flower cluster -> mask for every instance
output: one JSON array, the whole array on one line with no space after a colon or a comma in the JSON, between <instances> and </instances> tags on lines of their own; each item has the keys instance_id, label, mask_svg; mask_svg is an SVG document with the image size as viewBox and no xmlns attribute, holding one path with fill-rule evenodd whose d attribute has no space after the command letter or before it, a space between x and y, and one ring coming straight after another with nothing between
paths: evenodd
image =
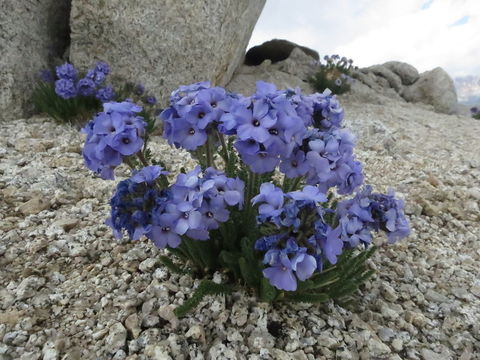
<instances>
[{"instance_id":1,"label":"flower cluster","mask_svg":"<svg viewBox=\"0 0 480 360\"><path fill-rule=\"evenodd\" d=\"M125 229L131 239L136 240L144 235L153 241L157 247L162 248L169 247L174 248L180 245L182 236L197 240L209 240L209 231L219 228L220 224L228 220L230 213L227 207L236 205L242 207L244 200L244 183L240 179L228 178L222 173L212 168L207 168L201 177L202 172L199 166L187 173L178 175L175 183L167 188L160 190L155 185L155 180L166 173L160 166L149 166L136 173L130 178L119 183L117 190L111 201L112 210L111 217L107 222L114 230L115 235L119 238Z\"/></svg>"},{"instance_id":2,"label":"flower cluster","mask_svg":"<svg viewBox=\"0 0 480 360\"><path fill-rule=\"evenodd\" d=\"M297 289L297 279L303 281L311 277L315 271L322 271L325 261L335 265L338 256L342 253L343 241L340 237L340 226L334 229L324 221L325 209L319 204L327 202L327 197L318 187L307 185L300 191L285 193L279 188L270 183L263 183L260 189L260 194L252 199L254 204L260 203L258 220L260 224L271 223L278 227L278 233L260 238L255 245L256 250L264 252L263 262L269 266L263 272L264 276L269 279L270 283L279 289L293 291Z\"/></svg>"},{"instance_id":3,"label":"flower cluster","mask_svg":"<svg viewBox=\"0 0 480 360\"><path fill-rule=\"evenodd\" d=\"M252 171L260 173L272 171L279 165L280 170L289 178L305 177L308 184L317 185L325 192L331 187L337 186L339 194L349 194L363 182L362 168L360 163L353 158L354 137L349 133L341 128L344 113L337 100L330 92L308 96L302 95L299 90L277 91L273 85L260 82L257 85L257 91L251 98L251 111L243 113L243 117L237 116L237 125L236 129L237 139L235 146L244 161Z\"/></svg>"},{"instance_id":4,"label":"flower cluster","mask_svg":"<svg viewBox=\"0 0 480 360\"><path fill-rule=\"evenodd\" d=\"M45 82L54 84L56 94L64 99L70 99L79 96L94 96L103 103L114 99L115 93L111 85L104 85L106 78L110 71L108 65L103 62L99 62L91 69L89 69L84 77L78 79L78 72L72 64L66 63L56 67L55 72L55 76L50 70L42 70L39 77Z\"/></svg>"},{"instance_id":5,"label":"flower cluster","mask_svg":"<svg viewBox=\"0 0 480 360\"><path fill-rule=\"evenodd\" d=\"M372 186L367 186L361 191L359 191L353 199L343 200L338 204L337 211L337 215L342 231L342 239L352 247L362 244L370 244L372 240L372 231L384 231L387 235L389 242L393 243L409 235L410 231L408 222L406 219L403 211L404 205L403 201L396 199L392 190L388 194L372 193Z\"/></svg>"},{"instance_id":6,"label":"flower cluster","mask_svg":"<svg viewBox=\"0 0 480 360\"><path fill-rule=\"evenodd\" d=\"M372 193L372 187L367 186L352 199L341 201L336 210L324 206L327 200L326 195L316 186L307 185L300 191L285 193L279 188L270 183L265 183L261 185L260 194L252 199L254 204L259 204L257 220L259 224L272 223L278 230L274 234L257 239L255 249L264 252L263 262L269 266L263 272L264 276L269 279L270 283L279 289L290 291L296 290L297 279L303 281L311 277L315 271L321 272L327 262L332 265L337 263L337 259L345 249L351 249L361 244L368 246L372 239L372 231L382 231L386 233L390 244L409 235L410 231L408 223L403 212L403 201L394 198L393 193L386 194ZM337 226L333 227L325 220L328 213L334 214Z\"/></svg>"},{"instance_id":7,"label":"flower cluster","mask_svg":"<svg viewBox=\"0 0 480 360\"><path fill-rule=\"evenodd\" d=\"M403 202L396 199L392 193L384 194L374 193L369 185L358 191L364 180L361 163L354 158L354 136L343 128L344 112L337 99L329 90L311 95L302 94L299 89L276 90L275 85L259 81L254 94L248 97L231 93L220 87L212 87L208 81L180 87L171 94L170 106L160 113L164 126L164 136L172 146L192 152L201 165L188 172L182 171L173 183L168 182L166 170L159 166L147 166L151 155L145 145L153 128L151 120L147 124L139 114L143 109L130 101L104 103L104 109L83 129L87 136L83 153L87 167L108 179L113 179L113 169L124 161L134 169L129 179L120 182L111 201L111 216L107 222L117 237L126 232L132 241L146 235L158 248L169 248L183 260L188 259L200 272L215 271L227 268L232 277L247 284L259 284L251 279L262 274L276 290L297 291L298 282L312 278L309 284L315 284L324 269L335 265L342 254L359 246L367 247L372 243L372 232L386 232L390 244L410 234L409 226L403 211ZM368 271L360 265L367 255L352 265L357 274L343 273L342 283L360 281ZM143 96L145 103L155 104L155 98L147 99L143 85L130 88L135 96ZM223 160L226 174L213 167L216 154ZM274 183L275 170L283 174L282 189ZM135 154L145 167L139 171L134 170L139 163L132 160ZM64 68L61 76L73 76L72 68ZM338 201L337 196L356 193L354 197ZM350 62L340 59L341 64Z\"/></svg>"},{"instance_id":8,"label":"flower cluster","mask_svg":"<svg viewBox=\"0 0 480 360\"><path fill-rule=\"evenodd\" d=\"M331 56L326 55L324 58L325 63L319 62L319 70L310 80L311 83L316 90L323 92L326 88L332 91L336 94L340 94L344 93L350 89L350 86L353 81L352 75L353 71L359 69L353 66L353 60L335 54Z\"/></svg>"},{"instance_id":9,"label":"flower cluster","mask_svg":"<svg viewBox=\"0 0 480 360\"><path fill-rule=\"evenodd\" d=\"M214 129L225 133L228 131L228 125L223 124L224 121L228 122L228 118L223 118L230 109L235 96L228 93L222 87L211 87L210 82L200 82L186 86L182 86L171 94L170 106L161 113L160 116L164 123L164 136L170 144L191 151L195 150L206 143L208 136Z\"/></svg>"},{"instance_id":10,"label":"flower cluster","mask_svg":"<svg viewBox=\"0 0 480 360\"><path fill-rule=\"evenodd\" d=\"M473 118L478 119L480 119L480 109L477 107L472 107L470 110Z\"/></svg>"},{"instance_id":11,"label":"flower cluster","mask_svg":"<svg viewBox=\"0 0 480 360\"><path fill-rule=\"evenodd\" d=\"M226 135L236 135L235 147L244 163L255 173L264 173L272 171L279 166L281 171L289 178L306 177L309 184L313 185L320 184L324 192L330 187L337 186L339 193L345 194L350 193L363 182L362 165L353 159L353 137L347 132L340 129L343 118L343 110L335 97L329 92L306 96L298 90L279 91L271 84L258 81L256 93L247 98L233 94L226 93L224 89L216 87L210 88L208 83L198 83L188 86L184 86L172 93L171 106L163 111L161 115L165 125L165 136L170 144L190 150L194 150L205 144L210 133L214 130Z\"/></svg>"},{"instance_id":12,"label":"flower cluster","mask_svg":"<svg viewBox=\"0 0 480 360\"><path fill-rule=\"evenodd\" d=\"M91 170L99 174L104 179L114 179L113 169L121 164L124 156L130 156L138 152L142 147L144 143L142 136L144 135L145 127L145 120L137 114L142 111L142 107L126 101L121 103L113 102L103 104L103 112L98 113L81 131L87 134L83 152L83 156L87 167Z\"/></svg>"}]
</instances>

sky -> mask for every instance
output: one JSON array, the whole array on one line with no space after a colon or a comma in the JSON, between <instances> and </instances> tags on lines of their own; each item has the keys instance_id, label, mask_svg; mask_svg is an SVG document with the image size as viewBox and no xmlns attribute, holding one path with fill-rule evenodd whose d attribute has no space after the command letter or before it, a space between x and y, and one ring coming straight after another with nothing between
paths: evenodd
<instances>
[{"instance_id":1,"label":"sky","mask_svg":"<svg viewBox=\"0 0 480 360\"><path fill-rule=\"evenodd\" d=\"M356 66L363 67L394 60L406 62L414 66L421 72L441 66L453 77L471 75L480 75L480 0L267 0L266 4L251 37L249 47L260 44L274 38L286 39L311 48L319 52L320 56L335 54L353 59Z\"/></svg>"}]
</instances>

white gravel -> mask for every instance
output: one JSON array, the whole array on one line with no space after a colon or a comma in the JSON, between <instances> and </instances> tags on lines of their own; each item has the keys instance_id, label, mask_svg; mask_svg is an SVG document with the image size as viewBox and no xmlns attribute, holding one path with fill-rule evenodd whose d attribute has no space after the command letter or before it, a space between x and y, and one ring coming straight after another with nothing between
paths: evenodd
<instances>
[{"instance_id":1,"label":"white gravel","mask_svg":"<svg viewBox=\"0 0 480 360\"><path fill-rule=\"evenodd\" d=\"M103 222L109 211L108 202L115 184L94 178L84 167L80 153L82 138L77 130L40 118L0 123L0 260L0 359L306 359L480 359L480 140L480 122L465 117L441 115L414 105L389 101L380 105L349 102L346 106L348 124L360 137L357 155L365 164L366 179L382 192L392 185L407 201L407 210L413 229L412 235L401 243L380 249L370 265L379 271L361 290L354 305L346 309L330 303L320 306L272 306L260 303L242 292L230 297L210 297L191 315L179 320L173 316L172 309L186 299L198 283L188 277L171 274L156 261L160 252L150 242L117 243ZM156 150L168 164L179 166L188 160L188 154L168 149L162 140L156 138Z\"/></svg>"}]
</instances>

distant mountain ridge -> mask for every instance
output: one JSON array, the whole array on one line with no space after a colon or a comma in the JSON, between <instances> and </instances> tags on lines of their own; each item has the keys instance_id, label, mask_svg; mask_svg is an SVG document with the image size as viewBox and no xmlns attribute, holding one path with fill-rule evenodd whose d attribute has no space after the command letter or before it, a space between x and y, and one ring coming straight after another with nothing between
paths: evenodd
<instances>
[{"instance_id":1,"label":"distant mountain ridge","mask_svg":"<svg viewBox=\"0 0 480 360\"><path fill-rule=\"evenodd\" d=\"M480 76L468 75L470 76L457 77L453 80L457 91L458 101L463 104L470 105L480 105Z\"/></svg>"}]
</instances>

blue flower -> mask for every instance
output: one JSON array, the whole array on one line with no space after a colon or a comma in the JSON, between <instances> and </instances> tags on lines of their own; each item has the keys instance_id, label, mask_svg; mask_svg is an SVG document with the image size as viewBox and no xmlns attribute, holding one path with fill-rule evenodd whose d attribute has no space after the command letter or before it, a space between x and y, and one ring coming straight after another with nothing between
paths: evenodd
<instances>
[{"instance_id":1,"label":"blue flower","mask_svg":"<svg viewBox=\"0 0 480 360\"><path fill-rule=\"evenodd\" d=\"M270 257L269 264L272 266L263 270L263 274L269 281L272 285L281 290L291 291L295 291L297 288L297 281L295 277L293 272L293 268L295 263L292 264L292 262L285 251L274 250L275 252L273 255L271 249L269 256Z\"/></svg>"},{"instance_id":2,"label":"blue flower","mask_svg":"<svg viewBox=\"0 0 480 360\"><path fill-rule=\"evenodd\" d=\"M93 69L97 72L103 73L104 75L108 75L110 71L108 64L104 62L100 61L99 60L96 64L95 69Z\"/></svg>"},{"instance_id":3,"label":"blue flower","mask_svg":"<svg viewBox=\"0 0 480 360\"><path fill-rule=\"evenodd\" d=\"M152 96L147 96L145 100L146 103L150 105L154 105L158 102L157 101L156 97Z\"/></svg>"},{"instance_id":4,"label":"blue flower","mask_svg":"<svg viewBox=\"0 0 480 360\"><path fill-rule=\"evenodd\" d=\"M168 246L174 248L178 247L181 243L181 239L179 235L175 230L175 220L178 218L172 214L165 213L160 215L153 217L153 225L151 226L151 230L147 233L147 237L153 241L155 245L159 248L164 248Z\"/></svg>"},{"instance_id":5,"label":"blue flower","mask_svg":"<svg viewBox=\"0 0 480 360\"><path fill-rule=\"evenodd\" d=\"M78 94L82 96L90 96L94 94L96 89L96 85L94 81L88 78L84 78L80 80L79 80L77 84Z\"/></svg>"},{"instance_id":6,"label":"blue flower","mask_svg":"<svg viewBox=\"0 0 480 360\"><path fill-rule=\"evenodd\" d=\"M144 182L148 184L153 184L156 179L161 175L168 175L168 172L163 170L162 166L158 166L154 165L156 166L149 166L145 167L139 171L134 173L135 174L131 177L131 181L135 183L140 183Z\"/></svg>"},{"instance_id":7,"label":"blue flower","mask_svg":"<svg viewBox=\"0 0 480 360\"><path fill-rule=\"evenodd\" d=\"M145 88L143 84L137 84L134 88L134 93L137 95L143 95L145 91Z\"/></svg>"},{"instance_id":8,"label":"blue flower","mask_svg":"<svg viewBox=\"0 0 480 360\"><path fill-rule=\"evenodd\" d=\"M353 247L360 243L369 244L371 241L371 231L382 231L386 232L389 242L393 243L409 235L410 229L408 222L403 211L404 205L403 201L396 199L392 191L388 194L373 193L371 186L367 186L352 199L340 201L336 209L337 217L342 227L342 239L346 241Z\"/></svg>"},{"instance_id":9,"label":"blue flower","mask_svg":"<svg viewBox=\"0 0 480 360\"><path fill-rule=\"evenodd\" d=\"M290 157L282 159L280 166L280 171L284 173L288 178L293 178L303 176L309 171L310 167L309 163L306 160L305 154L302 150L298 150L293 154Z\"/></svg>"},{"instance_id":10,"label":"blue flower","mask_svg":"<svg viewBox=\"0 0 480 360\"><path fill-rule=\"evenodd\" d=\"M342 230L340 226L334 229L329 226L321 221L317 221L315 224L316 231L314 236L317 243L320 247L322 251L323 257L328 260L330 264L337 264L337 258L342 252L344 245L343 241L340 236Z\"/></svg>"},{"instance_id":11,"label":"blue flower","mask_svg":"<svg viewBox=\"0 0 480 360\"><path fill-rule=\"evenodd\" d=\"M54 75L51 70L45 69L40 71L39 76L42 81L49 83L54 83L55 79Z\"/></svg>"},{"instance_id":12,"label":"blue flower","mask_svg":"<svg viewBox=\"0 0 480 360\"><path fill-rule=\"evenodd\" d=\"M297 278L303 281L311 277L317 267L317 262L314 256L307 254L307 249L303 247L298 247L295 241L292 238L288 239L286 248L282 250L274 249L267 251L264 258L264 263L268 264L271 266L263 270L263 274L269 281L272 285L281 290L290 291L295 291L297 288Z\"/></svg>"},{"instance_id":13,"label":"blue flower","mask_svg":"<svg viewBox=\"0 0 480 360\"><path fill-rule=\"evenodd\" d=\"M77 94L77 90L73 81L69 79L65 78L61 78L61 79L55 81L55 90L56 94L65 99L69 99L75 97Z\"/></svg>"},{"instance_id":14,"label":"blue flower","mask_svg":"<svg viewBox=\"0 0 480 360\"><path fill-rule=\"evenodd\" d=\"M410 233L410 228L407 220L404 214L404 201L395 198L392 190L387 194L381 194L375 193L370 196L372 201L370 205L374 222L373 229L377 231L380 229L387 233L389 243L393 243L409 235Z\"/></svg>"},{"instance_id":15,"label":"blue flower","mask_svg":"<svg viewBox=\"0 0 480 360\"><path fill-rule=\"evenodd\" d=\"M265 236L257 240L255 244L255 249L261 251L265 251L265 252L271 249L276 245L286 236L286 233L279 233L281 234L276 234L268 236Z\"/></svg>"},{"instance_id":16,"label":"blue flower","mask_svg":"<svg viewBox=\"0 0 480 360\"><path fill-rule=\"evenodd\" d=\"M251 171L255 173L264 173L272 171L276 168L280 161L279 157L271 154L264 150L260 150L253 155L247 154L242 154L242 160L249 166Z\"/></svg>"},{"instance_id":17,"label":"blue flower","mask_svg":"<svg viewBox=\"0 0 480 360\"><path fill-rule=\"evenodd\" d=\"M259 207L259 215L267 217L275 217L279 215L282 211L282 207L284 202L284 194L282 190L271 183L263 183L260 187L260 193L251 199L253 206L259 203L263 203Z\"/></svg>"},{"instance_id":18,"label":"blue flower","mask_svg":"<svg viewBox=\"0 0 480 360\"><path fill-rule=\"evenodd\" d=\"M151 231L151 211L156 198L159 197L159 193L147 184L134 183L131 178L118 183L116 191L110 202L111 208L111 217L106 222L113 230L115 237L120 238L124 230L126 230L131 240L138 240L141 236L145 235Z\"/></svg>"},{"instance_id":19,"label":"blue flower","mask_svg":"<svg viewBox=\"0 0 480 360\"><path fill-rule=\"evenodd\" d=\"M130 129L126 129L120 133L113 136L109 142L109 144L113 149L117 151L122 155L126 156L135 154L137 152L142 148L143 144L143 139L138 136L138 131L134 127Z\"/></svg>"},{"instance_id":20,"label":"blue flower","mask_svg":"<svg viewBox=\"0 0 480 360\"><path fill-rule=\"evenodd\" d=\"M62 79L74 81L76 78L77 72L75 68L72 64L66 63L56 67L56 74L59 79Z\"/></svg>"},{"instance_id":21,"label":"blue flower","mask_svg":"<svg viewBox=\"0 0 480 360\"><path fill-rule=\"evenodd\" d=\"M319 202L326 202L327 198L325 194L317 187L315 186L307 185L300 191L295 191L285 194L289 197L294 200L300 201Z\"/></svg>"},{"instance_id":22,"label":"blue flower","mask_svg":"<svg viewBox=\"0 0 480 360\"><path fill-rule=\"evenodd\" d=\"M111 113L109 112L114 112L126 114L138 113L142 111L142 107L132 102L126 101L122 101L124 102L108 102L103 104L103 105L104 112Z\"/></svg>"},{"instance_id":23,"label":"blue flower","mask_svg":"<svg viewBox=\"0 0 480 360\"><path fill-rule=\"evenodd\" d=\"M116 95L111 85L109 85L102 88L101 88L97 91L96 98L100 100L103 103L108 102L113 100Z\"/></svg>"},{"instance_id":24,"label":"blue flower","mask_svg":"<svg viewBox=\"0 0 480 360\"><path fill-rule=\"evenodd\" d=\"M335 174L337 178L336 183L338 187L338 194L351 194L357 188L362 185L364 180L362 164L360 162L349 159L347 162L338 167Z\"/></svg>"},{"instance_id":25,"label":"blue flower","mask_svg":"<svg viewBox=\"0 0 480 360\"><path fill-rule=\"evenodd\" d=\"M206 131L193 124L182 118L178 118L176 119L171 119L165 122L166 129L165 130L165 134L170 144L174 145L178 148L183 148L190 151L195 150L199 147L205 144L207 140L207 135Z\"/></svg>"},{"instance_id":26,"label":"blue flower","mask_svg":"<svg viewBox=\"0 0 480 360\"><path fill-rule=\"evenodd\" d=\"M253 104L253 111L250 117L240 118L236 121L238 125L237 130L237 134L240 140L247 140L251 138L261 143L267 140L270 136L268 131L276 122L276 114L269 111L269 107L267 103L262 101L258 101Z\"/></svg>"},{"instance_id":27,"label":"blue flower","mask_svg":"<svg viewBox=\"0 0 480 360\"><path fill-rule=\"evenodd\" d=\"M332 95L330 91L327 88L322 94L318 93L311 95L311 98L313 102L313 107L314 111L313 115L314 123L313 121L315 127L323 131L340 128L344 117L344 110L340 105L335 95Z\"/></svg>"},{"instance_id":28,"label":"blue flower","mask_svg":"<svg viewBox=\"0 0 480 360\"><path fill-rule=\"evenodd\" d=\"M114 179L113 169L117 166L121 164L123 156L132 155L140 150L143 145L143 136L146 123L137 114L142 108L128 102L121 103L108 103L104 104L104 111L97 114L92 121L87 124L82 130L87 136L83 150L83 155L87 167L91 170L99 174L103 179Z\"/></svg>"}]
</instances>

